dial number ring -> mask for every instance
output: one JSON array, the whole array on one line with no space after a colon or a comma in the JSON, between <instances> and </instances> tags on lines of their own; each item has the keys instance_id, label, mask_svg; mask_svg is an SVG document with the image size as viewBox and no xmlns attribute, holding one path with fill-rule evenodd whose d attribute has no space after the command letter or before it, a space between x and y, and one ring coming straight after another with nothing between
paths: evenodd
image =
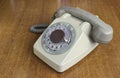
<instances>
[{"instance_id":1,"label":"dial number ring","mask_svg":"<svg viewBox=\"0 0 120 78\"><path fill-rule=\"evenodd\" d=\"M41 42L42 42L42 45L45 51L51 54L60 54L66 52L70 47L73 41L75 36L75 32L73 27L71 27L73 26L68 23L62 22L58 22L60 23L56 23L51 26L47 28L43 34ZM56 43L52 41L51 42L50 36L51 38L51 34L54 34L52 33L56 31L59 30L63 32L64 34L64 36L61 41Z\"/></svg>"}]
</instances>

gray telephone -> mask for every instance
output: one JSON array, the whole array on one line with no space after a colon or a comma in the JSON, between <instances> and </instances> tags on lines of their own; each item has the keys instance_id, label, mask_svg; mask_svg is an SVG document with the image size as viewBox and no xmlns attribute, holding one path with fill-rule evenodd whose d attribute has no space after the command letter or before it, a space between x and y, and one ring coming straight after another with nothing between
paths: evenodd
<instances>
[{"instance_id":1,"label":"gray telephone","mask_svg":"<svg viewBox=\"0 0 120 78\"><path fill-rule=\"evenodd\" d=\"M75 64L87 55L100 43L107 43L111 41L113 36L113 31L111 26L105 23L100 19L96 16L84 10L78 8L68 7L63 7L59 9L58 9L54 16L55 18L55 20L51 23L34 44L34 54L36 55L46 63L54 69L59 72L62 72L66 70ZM33 26L32 29L33 31Z\"/></svg>"}]
</instances>

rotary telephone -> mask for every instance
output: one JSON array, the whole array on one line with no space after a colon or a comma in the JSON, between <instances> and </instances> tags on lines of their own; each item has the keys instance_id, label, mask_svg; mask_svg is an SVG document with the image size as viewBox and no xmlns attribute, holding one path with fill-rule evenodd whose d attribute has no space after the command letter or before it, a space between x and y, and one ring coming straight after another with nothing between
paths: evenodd
<instances>
[{"instance_id":1,"label":"rotary telephone","mask_svg":"<svg viewBox=\"0 0 120 78\"><path fill-rule=\"evenodd\" d=\"M62 7L56 11L54 15L54 19L52 23L48 26L44 24L36 25L32 27L31 26L31 31L36 32L40 32L44 31L42 34L35 43L33 47L34 51L34 54L54 69L59 72L62 72L66 70L78 62L82 59L87 55L100 44L104 44L109 43L112 39L113 35L113 31L111 26L102 21L101 19L94 15L86 11L79 8L67 7ZM47 27L46 29L44 30L45 27ZM43 29L41 29L42 27Z\"/></svg>"}]
</instances>

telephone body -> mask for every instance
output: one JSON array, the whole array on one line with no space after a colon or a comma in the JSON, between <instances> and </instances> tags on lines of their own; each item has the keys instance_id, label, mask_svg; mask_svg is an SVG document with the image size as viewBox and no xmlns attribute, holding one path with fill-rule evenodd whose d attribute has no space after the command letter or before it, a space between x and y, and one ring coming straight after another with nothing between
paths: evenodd
<instances>
[{"instance_id":1,"label":"telephone body","mask_svg":"<svg viewBox=\"0 0 120 78\"><path fill-rule=\"evenodd\" d=\"M99 42L95 41L91 35L93 28L90 22L85 21L78 18L72 15L71 13L67 12L61 15L52 22L42 34L35 43L33 47L34 51L34 54L37 56L51 67L57 71L60 72L62 72L66 70L77 63L78 62L86 56L94 49L99 45Z\"/></svg>"}]
</instances>

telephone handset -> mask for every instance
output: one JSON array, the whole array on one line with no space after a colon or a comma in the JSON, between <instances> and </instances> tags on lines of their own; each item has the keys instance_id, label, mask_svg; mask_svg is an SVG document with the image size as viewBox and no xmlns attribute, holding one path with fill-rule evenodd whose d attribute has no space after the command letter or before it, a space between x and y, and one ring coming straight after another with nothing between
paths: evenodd
<instances>
[{"instance_id":1,"label":"telephone handset","mask_svg":"<svg viewBox=\"0 0 120 78\"><path fill-rule=\"evenodd\" d=\"M69 13L75 17L79 18L80 19L88 22L93 26L92 29L92 34L91 34L94 40L99 43L107 43L111 41L113 36L113 32L112 27L104 22L99 18L92 14L88 12L86 12L86 11L79 8L66 7L62 7L64 8L61 8L57 11L55 15L57 16L55 17L60 17L61 16L65 13L67 13L65 12Z\"/></svg>"},{"instance_id":2,"label":"telephone handset","mask_svg":"<svg viewBox=\"0 0 120 78\"><path fill-rule=\"evenodd\" d=\"M87 55L101 43L107 43L111 41L112 40L113 32L112 27L104 22L94 15L81 9L77 8L68 7L64 7L59 9L58 9L54 16L55 18L54 20L45 30L35 43L34 46L34 51L35 55L36 55L46 63L54 69L59 72L62 72L66 70L79 61ZM32 27L32 31L41 32L41 30L34 29L40 26L34 26L36 27ZM41 28L45 28L43 27L40 25ZM46 24L45 26L47 26Z\"/></svg>"}]
</instances>

